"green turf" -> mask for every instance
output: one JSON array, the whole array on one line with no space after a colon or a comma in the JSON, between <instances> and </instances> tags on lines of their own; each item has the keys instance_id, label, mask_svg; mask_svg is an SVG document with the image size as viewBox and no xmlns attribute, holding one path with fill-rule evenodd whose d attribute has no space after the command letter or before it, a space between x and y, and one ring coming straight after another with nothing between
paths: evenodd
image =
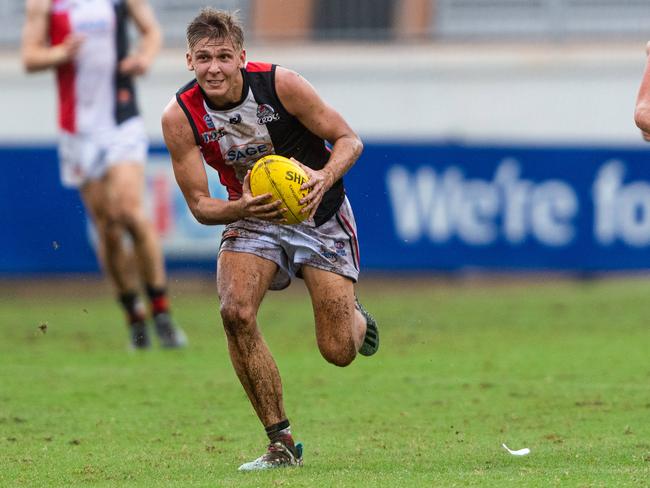
<instances>
[{"instance_id":1,"label":"green turf","mask_svg":"<svg viewBox=\"0 0 650 488\"><path fill-rule=\"evenodd\" d=\"M380 323L381 350L374 358L359 357L350 367L341 369L327 364L315 349L310 306L301 285L268 295L259 320L283 376L286 407L297 439L305 442L304 468L260 473L237 473L236 466L261 454L266 443L263 433L230 366L212 285L174 293L175 312L190 337L191 346L183 352L154 350L143 354L127 353L121 314L108 294L86 291L80 299L64 285L41 286L29 294L27 284L4 285L0 305L0 486L297 486L312 487L515 486L610 487L650 485L650 281L623 279L597 282L434 283L408 282L361 283L358 294ZM531 455L519 458L508 455L500 446L503 441L513 448L531 447Z\"/></svg>"}]
</instances>

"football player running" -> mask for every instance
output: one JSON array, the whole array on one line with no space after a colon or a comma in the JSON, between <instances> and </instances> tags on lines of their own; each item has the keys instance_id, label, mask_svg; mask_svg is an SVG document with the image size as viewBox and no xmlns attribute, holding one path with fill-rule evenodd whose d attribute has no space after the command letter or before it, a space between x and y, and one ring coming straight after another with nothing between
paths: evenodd
<instances>
[{"instance_id":1,"label":"football player running","mask_svg":"<svg viewBox=\"0 0 650 488\"><path fill-rule=\"evenodd\" d=\"M269 63L247 62L241 25L232 13L206 8L188 25L186 63L196 78L180 89L166 108L162 118L163 134L171 156L176 179L195 218L205 225L225 224L218 257L217 288L221 306L220 311L233 367L269 439L268 450L260 457L239 467L244 471L302 465L302 446L294 442L284 406L280 373L257 324L257 312L267 291L285 288L294 276L304 279L313 305L317 345L323 357L333 365L348 366L358 353L369 356L377 352L379 341L376 323L355 298L354 286L359 275L359 253L355 220L341 180L362 153L362 143L340 114L325 102L305 79L293 71ZM249 173L256 160L268 154L276 154L299 161L310 178L302 187L310 191L303 200L308 219L297 225L284 225L281 201L272 201L269 194L253 197L250 190ZM203 161L219 172L220 180L229 192L228 201L210 197Z\"/></svg>"},{"instance_id":2,"label":"football player running","mask_svg":"<svg viewBox=\"0 0 650 488\"><path fill-rule=\"evenodd\" d=\"M144 288L149 299L152 319L160 344L168 349L186 346L186 338L182 330L175 326L170 313L164 258L156 230L146 214L143 203L144 169L148 146L144 123L137 108L133 77L147 72L161 46L161 32L148 0L27 0L22 42L23 65L28 72L54 70L56 74L59 108L59 158L61 179L64 186L77 189L97 232L97 254L115 289L128 321L131 346L136 349L148 349L150 342L144 307L139 296L140 288ZM128 21L133 21L141 37L137 51L129 52ZM130 237L132 247L124 239Z\"/></svg>"}]
</instances>

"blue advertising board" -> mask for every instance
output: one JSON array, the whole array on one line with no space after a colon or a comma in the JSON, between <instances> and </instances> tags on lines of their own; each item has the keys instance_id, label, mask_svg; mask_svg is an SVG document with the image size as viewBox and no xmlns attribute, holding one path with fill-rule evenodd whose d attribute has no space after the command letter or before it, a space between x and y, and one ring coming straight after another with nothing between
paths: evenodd
<instances>
[{"instance_id":1,"label":"blue advertising board","mask_svg":"<svg viewBox=\"0 0 650 488\"><path fill-rule=\"evenodd\" d=\"M347 191L355 212L360 239L362 268L376 270L450 271L468 268L495 270L550 270L593 271L642 269L650 266L650 151L641 148L488 146L452 144L413 144L367 143L362 157L345 178ZM97 265L92 248L93 234L76 192L63 189L59 183L55 147L2 146L0 152L4 178L0 184L0 274L97 271ZM221 228L202 226L194 221L175 183L165 148L153 147L147 170L147 207L162 238L169 267L214 269ZM208 168L212 196L226 197L215 172Z\"/></svg>"},{"instance_id":2,"label":"blue advertising board","mask_svg":"<svg viewBox=\"0 0 650 488\"><path fill-rule=\"evenodd\" d=\"M650 263L650 151L639 149L571 147L535 147L440 145L371 145L366 148L360 170L351 172L348 182L353 196L363 244L362 261L370 268L415 270L424 269L454 270L466 267L496 269L542 269L588 271L647 268Z\"/></svg>"}]
</instances>

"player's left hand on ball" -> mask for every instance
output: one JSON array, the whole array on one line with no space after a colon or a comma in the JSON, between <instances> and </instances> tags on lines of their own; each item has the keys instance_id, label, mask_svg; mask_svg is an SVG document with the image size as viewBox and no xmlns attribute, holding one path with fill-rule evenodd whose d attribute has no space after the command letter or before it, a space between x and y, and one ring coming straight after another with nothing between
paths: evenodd
<instances>
[{"instance_id":1,"label":"player's left hand on ball","mask_svg":"<svg viewBox=\"0 0 650 488\"><path fill-rule=\"evenodd\" d=\"M302 167L310 178L301 186L301 190L309 190L308 194L299 201L306 206L300 212L309 214L309 219L313 217L324 195L331 187L334 183L334 178L330 170L326 168L319 170L315 170L306 166L293 158L290 159Z\"/></svg>"}]
</instances>

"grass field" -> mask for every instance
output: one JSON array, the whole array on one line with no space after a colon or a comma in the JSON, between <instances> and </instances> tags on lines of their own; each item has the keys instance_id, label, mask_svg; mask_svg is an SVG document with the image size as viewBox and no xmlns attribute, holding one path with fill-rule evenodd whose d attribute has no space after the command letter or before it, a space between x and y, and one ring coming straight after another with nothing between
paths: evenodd
<instances>
[{"instance_id":1,"label":"grass field","mask_svg":"<svg viewBox=\"0 0 650 488\"><path fill-rule=\"evenodd\" d=\"M0 283L0 486L297 486L309 487L518 486L633 487L650 485L650 280L626 279L589 282L525 280L465 282L370 280L358 286L359 296L380 322L382 347L375 358L358 358L349 368L339 369L327 364L315 350L310 308L302 283L269 295L260 313L260 322L283 376L286 407L297 439L305 443L305 466L301 469L256 473L237 473L238 465L261 454L267 441L230 366L211 282L172 282L175 314L192 340L188 350L128 353L121 315L104 284L4 282ZM502 442L515 449L530 447L531 455L515 458L500 447Z\"/></svg>"}]
</instances>

